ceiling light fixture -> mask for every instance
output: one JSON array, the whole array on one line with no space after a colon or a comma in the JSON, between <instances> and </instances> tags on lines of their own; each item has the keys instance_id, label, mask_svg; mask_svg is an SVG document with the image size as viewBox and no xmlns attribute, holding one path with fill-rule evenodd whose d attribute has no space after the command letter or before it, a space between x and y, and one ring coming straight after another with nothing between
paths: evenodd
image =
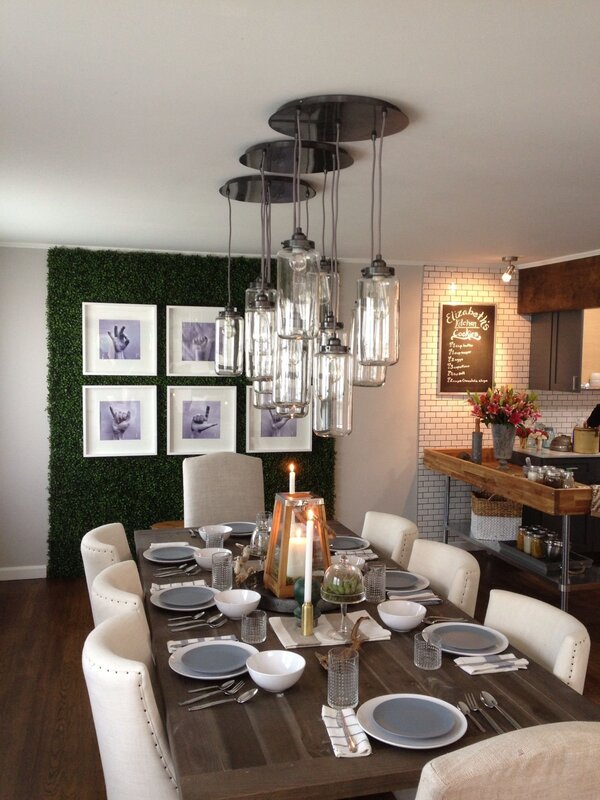
<instances>
[{"instance_id":1,"label":"ceiling light fixture","mask_svg":"<svg viewBox=\"0 0 600 800\"><path fill-rule=\"evenodd\" d=\"M225 377L239 376L243 373L244 357L243 345L244 339L244 321L232 304L231 299L231 248L232 226L231 199L228 192L227 196L228 208L228 240L227 273L228 299L226 307L220 312L216 321L215 335L216 341L215 364L215 371L217 375Z\"/></svg>"},{"instance_id":2,"label":"ceiling light fixture","mask_svg":"<svg viewBox=\"0 0 600 800\"><path fill-rule=\"evenodd\" d=\"M515 262L518 260L518 256L506 256L502 258L502 262L507 265L501 277L502 281L506 283L510 283L516 268Z\"/></svg>"}]
</instances>

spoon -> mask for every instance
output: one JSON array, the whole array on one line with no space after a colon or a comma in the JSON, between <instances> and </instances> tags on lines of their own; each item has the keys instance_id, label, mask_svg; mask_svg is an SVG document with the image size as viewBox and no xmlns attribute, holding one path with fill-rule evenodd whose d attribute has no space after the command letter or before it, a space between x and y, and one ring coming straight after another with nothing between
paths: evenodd
<instances>
[{"instance_id":1,"label":"spoon","mask_svg":"<svg viewBox=\"0 0 600 800\"><path fill-rule=\"evenodd\" d=\"M235 702L241 704L247 702L255 697L259 690L259 689L255 687L243 693L237 697L231 697L194 706L189 706L188 711L193 711L202 709L226 703Z\"/></svg>"},{"instance_id":2,"label":"spoon","mask_svg":"<svg viewBox=\"0 0 600 800\"><path fill-rule=\"evenodd\" d=\"M485 733L485 729L477 719L473 715L470 709L464 701L459 700L457 704L460 711L474 724L483 732Z\"/></svg>"},{"instance_id":3,"label":"spoon","mask_svg":"<svg viewBox=\"0 0 600 800\"><path fill-rule=\"evenodd\" d=\"M228 620L224 618L212 623L202 621L186 624L175 628L171 627L171 630L175 633L182 631L203 627L208 627L214 629L219 628L226 624Z\"/></svg>"},{"instance_id":4,"label":"spoon","mask_svg":"<svg viewBox=\"0 0 600 800\"><path fill-rule=\"evenodd\" d=\"M213 624L221 621L224 617L223 612L219 612L207 618L206 620L202 620L202 624L212 625ZM182 626L186 626L190 624L197 624L195 623L191 623L188 621L184 621L180 622L174 622L169 624L169 628L176 629Z\"/></svg>"},{"instance_id":5,"label":"spoon","mask_svg":"<svg viewBox=\"0 0 600 800\"><path fill-rule=\"evenodd\" d=\"M201 611L196 614L192 615L187 615L168 618L167 619L168 622L181 622L187 620L197 620L202 618L206 613L206 611Z\"/></svg>"},{"instance_id":6,"label":"spoon","mask_svg":"<svg viewBox=\"0 0 600 800\"><path fill-rule=\"evenodd\" d=\"M522 726L518 723L506 712L501 708L493 695L486 691L481 691L480 697L484 705L489 708L495 708L500 712L515 729L520 729Z\"/></svg>"}]
</instances>

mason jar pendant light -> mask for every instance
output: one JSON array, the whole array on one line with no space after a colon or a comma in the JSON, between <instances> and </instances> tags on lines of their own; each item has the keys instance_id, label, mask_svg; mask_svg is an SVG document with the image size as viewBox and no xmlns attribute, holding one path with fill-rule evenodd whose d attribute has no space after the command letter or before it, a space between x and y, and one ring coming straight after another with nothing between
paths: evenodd
<instances>
[{"instance_id":1,"label":"mason jar pendant light","mask_svg":"<svg viewBox=\"0 0 600 800\"><path fill-rule=\"evenodd\" d=\"M228 192L227 196L228 208L228 250L227 265L228 287L228 301L226 307L220 312L216 321L215 333L216 337L215 360L215 371L217 375L225 377L239 376L243 373L244 355L243 343L244 339L244 321L232 304L231 299L231 238L232 232L231 199Z\"/></svg>"},{"instance_id":2,"label":"mason jar pendant light","mask_svg":"<svg viewBox=\"0 0 600 800\"><path fill-rule=\"evenodd\" d=\"M313 340L299 339L288 339L276 336L273 389L273 401L279 414L290 416L305 416L308 411L311 397L311 385Z\"/></svg>"},{"instance_id":3,"label":"mason jar pendant light","mask_svg":"<svg viewBox=\"0 0 600 800\"><path fill-rule=\"evenodd\" d=\"M386 366L380 365L368 366L361 363L358 358L358 341L356 319L356 306L352 316L351 335L351 348L353 356L353 385L357 386L375 388L384 386L386 378Z\"/></svg>"},{"instance_id":4,"label":"mason jar pendant light","mask_svg":"<svg viewBox=\"0 0 600 800\"><path fill-rule=\"evenodd\" d=\"M382 181L382 153L387 111L383 108L378 163L378 251L373 259L374 241L374 209L375 199L376 131L372 133L373 155L371 185L371 265L361 270L363 277L358 280L357 304L355 319L357 330L358 361L365 366L389 366L396 363L399 357L399 284L393 268L387 266L381 255Z\"/></svg>"}]
</instances>

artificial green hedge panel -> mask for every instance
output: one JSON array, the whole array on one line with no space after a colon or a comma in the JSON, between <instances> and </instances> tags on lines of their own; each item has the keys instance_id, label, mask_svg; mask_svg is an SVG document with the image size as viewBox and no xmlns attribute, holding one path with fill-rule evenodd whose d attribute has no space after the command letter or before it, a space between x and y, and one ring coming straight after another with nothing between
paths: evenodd
<instances>
[{"instance_id":1,"label":"artificial green hedge panel","mask_svg":"<svg viewBox=\"0 0 600 800\"><path fill-rule=\"evenodd\" d=\"M71 577L83 574L79 543L87 530L108 522L122 521L131 541L135 529L147 528L156 521L183 518L182 475L182 456L166 456L166 385L237 385L237 452L245 453L246 418L245 409L246 380L211 377L166 377L166 305L224 306L227 299L227 266L224 257L53 248L49 251L47 315L49 363L48 382L48 402L50 429L49 502L50 516L48 576ZM84 376L82 372L82 302L157 304L157 375L144 377L112 376ZM83 457L82 411L82 385L157 385L158 455L149 457ZM334 442L313 437L313 452L259 454L264 465L266 507L272 507L275 493L287 489L286 467L291 459L297 464L297 488L323 495L329 515L333 513L334 493ZM232 261L232 299L237 308L243 308L245 287L259 274L259 260L239 258Z\"/></svg>"}]
</instances>

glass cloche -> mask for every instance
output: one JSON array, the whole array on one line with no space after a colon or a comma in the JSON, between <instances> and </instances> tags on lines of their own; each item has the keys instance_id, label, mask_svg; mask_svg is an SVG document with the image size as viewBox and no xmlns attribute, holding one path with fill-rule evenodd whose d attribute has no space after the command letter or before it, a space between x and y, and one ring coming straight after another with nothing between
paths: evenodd
<instances>
[{"instance_id":1,"label":"glass cloche","mask_svg":"<svg viewBox=\"0 0 600 800\"><path fill-rule=\"evenodd\" d=\"M341 623L335 637L345 641L349 639L352 627L346 615L346 605L362 602L365 598L364 582L361 570L349 562L346 555L342 555L340 561L332 565L326 570L321 588L321 597L327 602L339 604L341 613Z\"/></svg>"}]
</instances>

